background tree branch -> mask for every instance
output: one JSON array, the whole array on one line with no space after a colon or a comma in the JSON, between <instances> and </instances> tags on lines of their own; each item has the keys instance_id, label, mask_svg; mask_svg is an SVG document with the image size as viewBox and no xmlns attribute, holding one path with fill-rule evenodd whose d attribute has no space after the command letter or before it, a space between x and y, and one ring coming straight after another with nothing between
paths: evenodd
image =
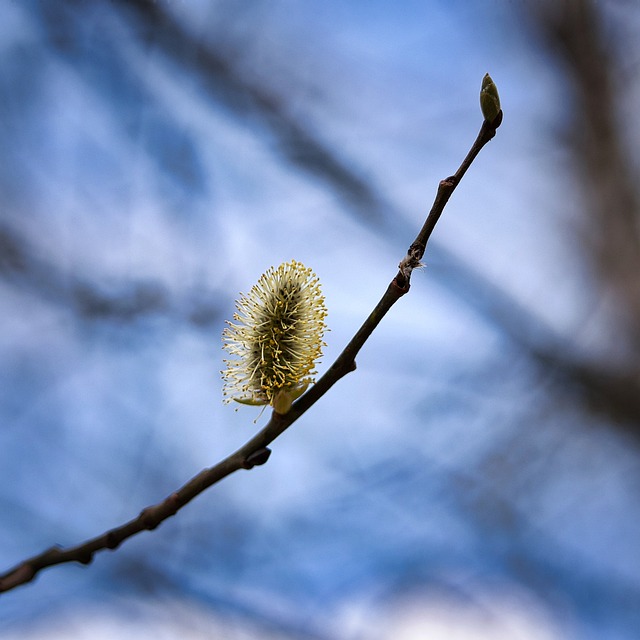
<instances>
[{"instance_id":1,"label":"background tree branch","mask_svg":"<svg viewBox=\"0 0 640 640\"><path fill-rule=\"evenodd\" d=\"M616 300L612 313L619 325L619 342L630 345L628 352L638 352L637 306L640 257L637 231L638 185L628 153L615 100L625 79L606 41L599 8L590 0L568 0L561 2L525 3L522 7L538 37L543 39L560 62L575 102L568 140L575 159L579 179L583 186L585 215L580 235L588 244L584 260L598 277L602 300ZM233 51L207 39L199 40L161 3L122 3L118 5L136 39L148 47L155 47L184 73L195 73L212 100L246 121L257 119L274 137L279 152L290 164L332 190L356 220L396 241L411 232L397 207L369 178L288 110L286 99L272 87L242 73ZM511 293L438 243L431 244L432 261L447 264L446 270L432 274L480 317L498 325L514 346L537 364L543 376L555 376L567 382L566 391L590 411L611 420L611 425L640 438L640 394L634 356L616 364L586 357L572 341L574 337L560 334L532 309L523 307ZM117 282L108 291L88 279L69 279L54 266L37 258L16 232L7 227L0 230L0 247L6 248L0 264L4 276L40 292L49 299L71 305L83 319L112 319L124 322L155 314L168 316L208 329L219 315L213 290L178 299L159 282ZM82 15L75 0L64 9L41 8L51 45L69 60L78 54L67 33ZM114 50L118 73L124 85L135 84L140 78L130 78L125 59Z\"/></svg>"}]
</instances>

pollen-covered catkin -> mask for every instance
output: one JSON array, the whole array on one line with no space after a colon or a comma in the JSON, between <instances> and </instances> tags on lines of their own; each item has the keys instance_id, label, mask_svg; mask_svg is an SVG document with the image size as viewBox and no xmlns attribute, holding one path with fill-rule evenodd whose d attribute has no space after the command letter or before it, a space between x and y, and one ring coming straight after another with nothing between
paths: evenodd
<instances>
[{"instance_id":1,"label":"pollen-covered catkin","mask_svg":"<svg viewBox=\"0 0 640 640\"><path fill-rule=\"evenodd\" d=\"M300 396L313 380L316 362L324 345L322 340L325 329L326 310L319 280L312 270L299 262L293 260L267 270L246 296L242 295L236 305L237 311L223 332L223 347L233 359L223 360L227 368L223 372L225 402L235 401L253 405L271 405L278 413L285 414L295 399Z\"/></svg>"}]
</instances>

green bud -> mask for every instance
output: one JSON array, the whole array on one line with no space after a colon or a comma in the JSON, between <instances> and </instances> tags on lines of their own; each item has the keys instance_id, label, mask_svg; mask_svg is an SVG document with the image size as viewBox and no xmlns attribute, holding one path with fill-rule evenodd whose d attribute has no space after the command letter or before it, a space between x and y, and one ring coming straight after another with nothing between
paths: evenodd
<instances>
[{"instance_id":1,"label":"green bud","mask_svg":"<svg viewBox=\"0 0 640 640\"><path fill-rule=\"evenodd\" d=\"M293 402L305 392L308 386L308 382L301 385L287 390L282 389L275 394L272 405L277 414L285 415L290 409Z\"/></svg>"},{"instance_id":2,"label":"green bud","mask_svg":"<svg viewBox=\"0 0 640 640\"><path fill-rule=\"evenodd\" d=\"M480 96L480 103L482 114L485 120L491 123L495 121L501 110L500 101L497 88L489 74L487 73L483 78Z\"/></svg>"}]
</instances>

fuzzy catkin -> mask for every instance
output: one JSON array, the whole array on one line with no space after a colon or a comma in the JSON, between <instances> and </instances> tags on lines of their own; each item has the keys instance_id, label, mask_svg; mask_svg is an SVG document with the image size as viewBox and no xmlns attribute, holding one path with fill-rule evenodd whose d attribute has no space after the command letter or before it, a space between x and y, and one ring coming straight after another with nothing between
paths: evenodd
<instances>
[{"instance_id":1,"label":"fuzzy catkin","mask_svg":"<svg viewBox=\"0 0 640 640\"><path fill-rule=\"evenodd\" d=\"M223 372L225 402L235 401L253 405L271 405L280 413L286 413L295 399L313 382L316 362L324 345L322 339L326 326L324 321L327 313L318 277L300 262L293 260L267 270L247 294L242 296L236 304L237 311L223 332L223 347L233 359L223 360L227 368Z\"/></svg>"}]
</instances>

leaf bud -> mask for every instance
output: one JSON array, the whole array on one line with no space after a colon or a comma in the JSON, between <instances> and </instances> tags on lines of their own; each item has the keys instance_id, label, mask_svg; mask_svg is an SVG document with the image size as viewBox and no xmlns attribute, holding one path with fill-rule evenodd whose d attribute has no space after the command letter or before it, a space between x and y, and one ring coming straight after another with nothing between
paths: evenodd
<instances>
[{"instance_id":1,"label":"leaf bud","mask_svg":"<svg viewBox=\"0 0 640 640\"><path fill-rule=\"evenodd\" d=\"M480 104L483 117L487 122L492 123L497 119L501 111L500 99L497 88L489 74L487 73L484 77L482 83L480 95Z\"/></svg>"}]
</instances>

